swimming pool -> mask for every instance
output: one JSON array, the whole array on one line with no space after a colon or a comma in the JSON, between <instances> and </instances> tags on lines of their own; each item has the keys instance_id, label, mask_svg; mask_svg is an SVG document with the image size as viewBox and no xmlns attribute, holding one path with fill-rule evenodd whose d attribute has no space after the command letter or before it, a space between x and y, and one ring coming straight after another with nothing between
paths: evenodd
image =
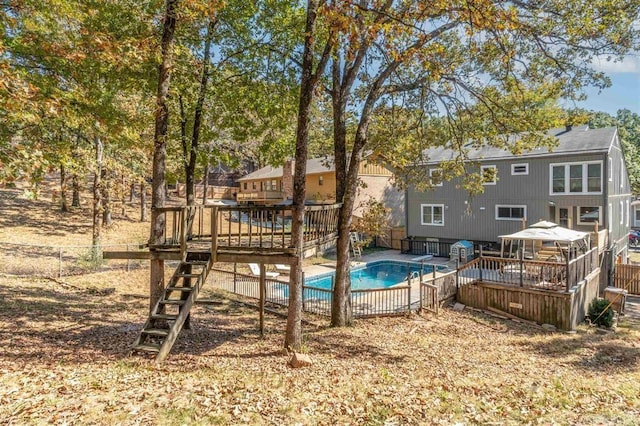
<instances>
[{"instance_id":1,"label":"swimming pool","mask_svg":"<svg viewBox=\"0 0 640 426\"><path fill-rule=\"evenodd\" d=\"M385 260L367 263L366 265L352 269L350 274L351 278L351 290L388 288L406 281L409 274L413 274L416 278L422 268L423 274L429 274L433 272L433 266L410 262ZM335 271L331 273L315 276L305 280L305 286L326 289L331 289L335 275ZM438 271L447 268L442 266L437 268Z\"/></svg>"}]
</instances>

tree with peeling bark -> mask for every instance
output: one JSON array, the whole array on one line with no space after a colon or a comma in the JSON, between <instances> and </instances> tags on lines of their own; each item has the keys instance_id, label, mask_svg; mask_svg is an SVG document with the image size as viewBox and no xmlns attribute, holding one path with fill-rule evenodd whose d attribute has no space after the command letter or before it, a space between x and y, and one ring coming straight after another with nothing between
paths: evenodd
<instances>
[{"instance_id":1,"label":"tree with peeling bark","mask_svg":"<svg viewBox=\"0 0 640 426\"><path fill-rule=\"evenodd\" d=\"M332 326L342 326L351 324L349 260L349 235L353 208L358 186L357 170L366 150L376 148L381 153L390 151L383 146L375 147L370 144L370 126L379 106L401 107L419 111L423 119L444 115L438 141L423 141L426 146L435 142L454 148L459 154L447 170L460 174L464 173L465 144L501 146L516 152L550 141L536 132L547 128L545 107L549 99L579 98L585 85L607 86L607 77L590 67L590 59L602 55L620 57L638 46L638 27L632 24L638 19L640 6L636 0L595 2L584 0L564 1L546 0L535 2L465 1L405 2L389 0L363 0L356 2L333 2L325 14L328 28L340 28L333 52L329 90L332 101L334 153L336 167L337 199L343 203L339 219L338 260L332 306ZM532 133L513 144L504 135L528 131ZM352 134L347 133L347 118L350 113L354 118ZM473 176L469 176L468 183L473 184Z\"/></svg>"}]
</instances>

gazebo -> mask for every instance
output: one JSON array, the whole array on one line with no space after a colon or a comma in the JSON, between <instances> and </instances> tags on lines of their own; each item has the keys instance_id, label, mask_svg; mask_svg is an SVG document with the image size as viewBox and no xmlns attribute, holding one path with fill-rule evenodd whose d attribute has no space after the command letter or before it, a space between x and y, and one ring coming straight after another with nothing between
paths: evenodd
<instances>
[{"instance_id":1,"label":"gazebo","mask_svg":"<svg viewBox=\"0 0 640 426\"><path fill-rule=\"evenodd\" d=\"M546 221L540 221L527 228L512 234L500 236L501 242L501 257L514 257L513 251L515 246L514 241L518 242L517 247L523 257L532 259L558 261L562 260L567 261L575 258L582 254L586 253L590 248L590 233L578 231L562 227L552 222ZM504 251L507 246L507 252Z\"/></svg>"}]
</instances>

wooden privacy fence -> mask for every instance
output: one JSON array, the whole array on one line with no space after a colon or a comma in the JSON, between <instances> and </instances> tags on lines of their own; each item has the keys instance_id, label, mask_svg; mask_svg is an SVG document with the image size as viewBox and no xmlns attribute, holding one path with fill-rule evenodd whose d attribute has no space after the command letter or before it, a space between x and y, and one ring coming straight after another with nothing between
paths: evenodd
<instances>
[{"instance_id":1,"label":"wooden privacy fence","mask_svg":"<svg viewBox=\"0 0 640 426\"><path fill-rule=\"evenodd\" d=\"M613 287L615 287L627 290L629 294L636 295L640 295L640 265L624 264L618 264L615 266Z\"/></svg>"}]
</instances>

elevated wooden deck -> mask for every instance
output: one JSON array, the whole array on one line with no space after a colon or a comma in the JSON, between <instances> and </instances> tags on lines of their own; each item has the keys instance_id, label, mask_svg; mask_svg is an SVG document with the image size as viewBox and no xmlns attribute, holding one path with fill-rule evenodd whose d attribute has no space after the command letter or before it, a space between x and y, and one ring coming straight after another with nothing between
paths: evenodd
<instances>
[{"instance_id":1,"label":"elevated wooden deck","mask_svg":"<svg viewBox=\"0 0 640 426\"><path fill-rule=\"evenodd\" d=\"M169 260L182 260L187 252L196 252L211 253L213 262L291 263L297 252L291 233L291 221L293 210L291 206L178 206L157 209L164 213L164 238L160 244L149 245L148 251L138 252L105 252L104 258L159 258ZM330 243L337 237L338 214L341 204L305 206L303 234L303 251Z\"/></svg>"}]
</instances>

